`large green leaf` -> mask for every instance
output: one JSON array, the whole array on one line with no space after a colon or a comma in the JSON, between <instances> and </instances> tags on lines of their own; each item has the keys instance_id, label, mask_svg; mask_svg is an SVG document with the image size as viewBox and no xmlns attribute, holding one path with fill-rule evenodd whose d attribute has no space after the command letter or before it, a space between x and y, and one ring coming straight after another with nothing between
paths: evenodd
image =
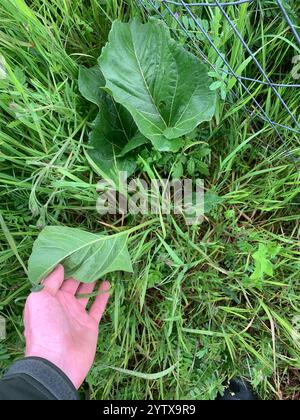
<instances>
[{"instance_id":1,"label":"large green leaf","mask_svg":"<svg viewBox=\"0 0 300 420\"><path fill-rule=\"evenodd\" d=\"M215 110L216 94L208 88L212 82L208 75L206 66L196 57L177 44L171 37L168 29L164 23L156 20L143 24L134 20L129 23L114 22L109 35L109 40L99 59L99 64L106 81L106 89L111 92L115 100L129 110L142 134L152 141L153 145L160 150L170 150L178 148L180 137L190 132L199 124L212 118Z\"/></svg>"},{"instance_id":2,"label":"large green leaf","mask_svg":"<svg viewBox=\"0 0 300 420\"><path fill-rule=\"evenodd\" d=\"M89 144L91 147L88 152L89 155L103 173L113 179L117 179L119 171L127 171L128 175L132 174L136 167L136 160L128 154L125 156L121 153L129 141L137 135L138 131L137 127L130 113L121 105L115 102L103 89L105 81L98 65L89 69L81 67L79 73L79 88L82 95L88 100L98 105L99 112L93 124L89 139Z\"/></svg>"},{"instance_id":3,"label":"large green leaf","mask_svg":"<svg viewBox=\"0 0 300 420\"><path fill-rule=\"evenodd\" d=\"M126 243L127 239L127 234L107 236L87 232L75 228L50 226L44 228L35 241L28 265L28 273L29 279L33 284L37 284L60 263L64 265L66 278L72 277L81 282L87 283L92 282L100 278L109 272L122 270L123 271L132 272L132 266Z\"/></svg>"}]
</instances>

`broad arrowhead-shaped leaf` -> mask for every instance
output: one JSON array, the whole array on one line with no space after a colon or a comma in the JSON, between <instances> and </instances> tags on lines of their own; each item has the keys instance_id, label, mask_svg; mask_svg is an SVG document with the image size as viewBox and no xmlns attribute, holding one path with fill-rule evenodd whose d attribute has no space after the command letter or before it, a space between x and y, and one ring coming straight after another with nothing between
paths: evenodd
<instances>
[{"instance_id":1,"label":"broad arrowhead-shaped leaf","mask_svg":"<svg viewBox=\"0 0 300 420\"><path fill-rule=\"evenodd\" d=\"M93 124L89 139L89 144L92 148L88 152L89 155L103 173L115 180L118 178L119 171L127 171L128 175L132 174L136 167L136 161L131 155L123 156L121 152L131 139L137 135L138 131L137 127L130 113L121 105L116 103L103 89L105 82L104 78L98 65L95 66L89 69L81 67L79 73L79 88L82 95L88 100L98 105L99 112Z\"/></svg>"},{"instance_id":2,"label":"broad arrowhead-shaped leaf","mask_svg":"<svg viewBox=\"0 0 300 420\"><path fill-rule=\"evenodd\" d=\"M160 150L169 150L178 148L180 137L190 132L200 123L211 119L215 111L216 94L208 88L212 82L208 75L206 66L196 57L177 44L171 37L167 26L162 22L153 20L145 24L134 20L129 23L114 22L109 35L109 41L102 51L99 61L100 67L106 81L106 89L111 92L115 100L129 110L142 134L152 141L153 145Z\"/></svg>"},{"instance_id":3,"label":"broad arrowhead-shaped leaf","mask_svg":"<svg viewBox=\"0 0 300 420\"><path fill-rule=\"evenodd\" d=\"M107 236L91 233L76 228L49 226L43 229L34 244L28 265L28 273L29 279L33 284L37 284L55 268L59 263L64 265L65 271L65 278L72 277L81 282L88 283L92 282L113 271L123 271L132 272L132 266L126 243L127 239L127 234Z\"/></svg>"}]
</instances>

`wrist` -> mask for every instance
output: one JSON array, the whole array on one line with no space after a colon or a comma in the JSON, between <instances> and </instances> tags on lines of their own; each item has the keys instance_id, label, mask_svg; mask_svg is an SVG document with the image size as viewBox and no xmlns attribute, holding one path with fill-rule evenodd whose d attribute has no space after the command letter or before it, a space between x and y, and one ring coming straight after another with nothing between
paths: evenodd
<instances>
[{"instance_id":1,"label":"wrist","mask_svg":"<svg viewBox=\"0 0 300 420\"><path fill-rule=\"evenodd\" d=\"M72 378L72 376L67 367L65 362L66 358L64 357L62 353L43 348L42 346L36 346L29 349L27 347L25 353L25 358L30 358L34 357L43 359L51 363L61 370L70 380L77 389L79 389L78 388L75 382Z\"/></svg>"},{"instance_id":2,"label":"wrist","mask_svg":"<svg viewBox=\"0 0 300 420\"><path fill-rule=\"evenodd\" d=\"M31 346L30 348L26 346L25 358L32 357L36 357L44 359L48 361L54 365L62 371L69 379L77 390L78 390L85 378L87 373L91 366L87 369L80 363L80 359L74 360L74 357L70 356L70 352L68 351L61 352L53 351L46 349L42 346Z\"/></svg>"}]
</instances>

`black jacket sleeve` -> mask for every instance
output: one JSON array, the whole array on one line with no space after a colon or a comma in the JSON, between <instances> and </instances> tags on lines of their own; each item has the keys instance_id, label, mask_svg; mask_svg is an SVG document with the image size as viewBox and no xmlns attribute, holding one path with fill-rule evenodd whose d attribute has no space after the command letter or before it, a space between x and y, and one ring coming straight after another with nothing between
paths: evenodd
<instances>
[{"instance_id":1,"label":"black jacket sleeve","mask_svg":"<svg viewBox=\"0 0 300 420\"><path fill-rule=\"evenodd\" d=\"M68 377L58 368L50 362L44 359L36 357L29 357L14 363L9 369L3 378L0 382L0 400L78 400L78 395L74 386Z\"/></svg>"}]
</instances>

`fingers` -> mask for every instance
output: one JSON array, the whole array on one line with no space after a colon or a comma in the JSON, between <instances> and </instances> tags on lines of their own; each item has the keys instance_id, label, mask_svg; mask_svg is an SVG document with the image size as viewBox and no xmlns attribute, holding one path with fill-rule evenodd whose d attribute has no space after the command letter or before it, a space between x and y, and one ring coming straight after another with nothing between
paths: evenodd
<instances>
[{"instance_id":1,"label":"fingers","mask_svg":"<svg viewBox=\"0 0 300 420\"><path fill-rule=\"evenodd\" d=\"M84 283L80 285L78 290L77 293L77 294L82 295L89 294L93 292L95 286L95 282L88 284L84 284ZM78 296L78 301L83 308L86 308L89 298L87 297L82 297Z\"/></svg>"},{"instance_id":2,"label":"fingers","mask_svg":"<svg viewBox=\"0 0 300 420\"><path fill-rule=\"evenodd\" d=\"M89 312L90 316L99 323L106 307L109 296L109 292L110 284L107 280L101 284L101 285L99 289L99 294L95 299L94 303L93 303Z\"/></svg>"},{"instance_id":3,"label":"fingers","mask_svg":"<svg viewBox=\"0 0 300 420\"><path fill-rule=\"evenodd\" d=\"M71 278L67 280L63 282L63 283L60 290L64 292L70 293L71 295L75 295L80 284L81 283L72 278Z\"/></svg>"},{"instance_id":4,"label":"fingers","mask_svg":"<svg viewBox=\"0 0 300 420\"><path fill-rule=\"evenodd\" d=\"M64 280L64 268L62 265L58 265L52 273L45 278L42 282L43 286L44 284L44 289L48 291L51 295L55 296L56 294L60 288Z\"/></svg>"}]
</instances>

